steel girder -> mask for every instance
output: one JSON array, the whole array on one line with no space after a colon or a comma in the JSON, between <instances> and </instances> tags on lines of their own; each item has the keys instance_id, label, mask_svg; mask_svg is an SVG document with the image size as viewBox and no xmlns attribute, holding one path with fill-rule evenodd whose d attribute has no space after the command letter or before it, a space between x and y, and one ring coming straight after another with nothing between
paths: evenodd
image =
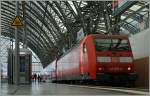
<instances>
[{"instance_id":1,"label":"steel girder","mask_svg":"<svg viewBox=\"0 0 150 96\"><path fill-rule=\"evenodd\" d=\"M12 18L10 19L6 18L7 16L6 14L5 18L10 21L12 20ZM4 13L3 11L2 16ZM9 24L5 26L7 26L10 24L8 23ZM2 26L4 24L3 22ZM9 16L9 15L8 14L8 16Z\"/></svg>"},{"instance_id":2,"label":"steel girder","mask_svg":"<svg viewBox=\"0 0 150 96\"><path fill-rule=\"evenodd\" d=\"M33 37L30 38L32 38L35 37L36 35L32 35ZM42 44L45 44L46 42L43 42ZM49 50L50 48L53 48L49 46ZM34 28L33 26L32 28ZM31 20L31 17L30 20ZM39 48L40 48L40 45ZM48 48L48 47L45 47ZM48 50L47 53L48 53ZM42 42L40 41L40 42ZM6 15L7 16L7 15ZM9 15L8 16L9 16ZM11 17L11 16L10 16ZM30 23L29 23L30 24ZM31 26L31 25L30 25ZM30 40L29 40L30 41ZM47 45L48 45L48 44ZM38 46L37 47L38 47ZM41 52L42 53L42 52ZM43 57L43 56L42 57ZM48 59L48 58L47 59Z\"/></svg>"},{"instance_id":3,"label":"steel girder","mask_svg":"<svg viewBox=\"0 0 150 96\"><path fill-rule=\"evenodd\" d=\"M85 2L82 1L78 2L73 2L74 5L77 11L79 18L78 22L79 21L81 21L81 25L85 33L86 34L90 34L99 33L103 34L104 33L100 31L102 30L106 30L105 27L102 27L101 23L105 23L103 19L105 17L103 16L104 12L103 14L104 8L104 1L98 1L92 2L94 1L89 1Z\"/></svg>"},{"instance_id":4,"label":"steel girder","mask_svg":"<svg viewBox=\"0 0 150 96\"><path fill-rule=\"evenodd\" d=\"M142 6L138 9L135 11L131 13L122 20L109 29L110 30L111 30L115 27L119 25L123 25L121 24L126 23L126 20L130 18L139 12L143 9L147 7L147 5L150 5L148 3Z\"/></svg>"},{"instance_id":5,"label":"steel girder","mask_svg":"<svg viewBox=\"0 0 150 96\"><path fill-rule=\"evenodd\" d=\"M21 6L21 2L19 6L20 14L21 16L27 18L25 19L27 35L28 46L37 54L41 61L44 67L48 64L53 60L55 59L55 58L64 46L66 44L70 46L68 47L71 47L75 41L77 32L82 28L83 28L85 34L98 33L104 34L102 30L106 31L107 27L105 26L111 26L111 22L108 22L108 23L104 21L104 17L105 17L111 14L106 12L106 16L104 16L104 9L108 9L108 11L112 10L106 5L111 2L101 1L24 1L25 5ZM15 34L10 32L14 29L10 28L9 22L15 15L15 1L1 1L2 8L1 10L2 14L1 18L2 22L1 28L2 26L2 35L13 37L14 35ZM129 31L137 30L129 24L127 24L124 19L123 21L120 21L119 25L124 24L124 28L133 29ZM22 43L23 30L20 30L20 39ZM146 3L141 1L140 3L136 3L138 4L142 6L142 5ZM110 31L114 28L108 28L108 31L112 32ZM118 24L113 25L118 27ZM120 23L123 22L125 23Z\"/></svg>"},{"instance_id":6,"label":"steel girder","mask_svg":"<svg viewBox=\"0 0 150 96\"><path fill-rule=\"evenodd\" d=\"M36 49L32 51L34 51L37 55L38 53L36 52L40 52L40 54L43 55L41 56L46 58L46 60L49 60L49 56L48 52L51 53L55 53L55 51L51 50L45 52L45 49L41 46L40 45L37 40L36 42L34 38L31 38L27 37L30 38L26 40L28 40L28 43L33 43L32 45L35 46ZM21 31L19 35L21 36L18 36L24 38L22 37L23 35L21 33ZM21 43L23 39L20 38ZM37 47L39 51L36 51ZM48 56L45 55L48 54ZM9 34L8 31L7 33ZM44 63L43 59L42 60ZM4 32L3 33L4 35ZM31 34L32 34L32 33L31 32ZM12 36L11 35L11 37L12 37ZM13 38L14 38L14 37L13 36ZM29 41L30 39L30 42ZM29 45L29 47L30 47L30 46Z\"/></svg>"},{"instance_id":7,"label":"steel girder","mask_svg":"<svg viewBox=\"0 0 150 96\"><path fill-rule=\"evenodd\" d=\"M34 35L31 35L32 37L33 39L35 35L37 37L38 38L32 31L31 33L34 34ZM30 27L34 29L34 27L31 26L33 25L29 25ZM8 18L7 18L7 20L12 20ZM5 24L6 27L8 24ZM3 24L4 26L4 22L2 22ZM43 46L46 48L48 47ZM2 20L5 21L5 19ZM44 43L45 42L42 43L43 45ZM40 41L42 42L42 40ZM28 23L28 22L27 21L27 23ZM29 24L30 24L30 23L29 22ZM11 27L11 29L12 29L12 28ZM36 30L37 29L35 29L35 30ZM39 40L40 40L40 39L39 38ZM40 45L41 45L41 44L40 43Z\"/></svg>"},{"instance_id":8,"label":"steel girder","mask_svg":"<svg viewBox=\"0 0 150 96\"><path fill-rule=\"evenodd\" d=\"M28 41L29 43L31 42L31 43L34 43L32 45L36 45L36 47L34 47L40 50L41 49L41 46L43 50L51 49L52 50L52 48L56 48L56 46L53 44L54 41L52 42L50 38L48 35L45 30L43 30L43 26L45 26L45 28L47 28L50 31L50 34L53 36L51 38L54 38L54 39L56 42L61 40L55 40L60 38L63 38L61 36L62 33L60 32L60 29L57 24L57 26L55 20L52 18L52 15L50 19L51 21L50 22L52 22L53 21L52 25L53 24L54 27L53 29L50 29L50 27L46 25L50 25L46 21L43 21L45 19L41 20L41 17L40 16L42 15L38 14L38 12L36 12L36 10L33 9L33 8L28 5L27 3L26 6L27 7L26 10L27 12L26 13L30 13L30 14L28 14L26 16L27 17L27 20L25 21L27 23L27 31L30 31L30 36L28 36L28 38L29 40ZM8 22L8 20L11 20L13 16L15 16L15 14L13 14L13 13L15 13L15 7L14 4L11 3L11 2L5 2L5 4L2 5L7 5L6 3L10 4L11 6L5 6L5 7L3 7L3 9L8 11L8 13L4 12L4 14L1 14L5 16L5 18L3 18L3 26L2 27L6 26L7 25L9 29L9 25L7 25L8 23L7 24L4 24L4 22ZM34 15L34 17L36 17L37 18L37 20L40 20L42 22L42 26L39 25L38 23L35 22L35 18L34 19L32 17L30 17L31 14ZM33 38L38 38L36 35L38 34L38 35L41 35L41 36L39 36L39 41L41 42L38 45L36 44L37 40L31 40L31 37L33 39ZM42 60L41 61L43 61L43 64L44 64L44 61L48 61L48 60L45 60L49 58L42 58ZM32 3L32 6L34 4L34 7L38 7L33 2L29 2ZM46 14L50 15L50 13L46 12L47 10L45 9ZM39 53L40 57L45 57L46 54L41 56ZM7 31L8 29L5 28L2 29ZM44 13L44 11L41 10L40 8L40 12L43 12ZM46 16L43 16L43 18L48 17L47 15ZM34 30L35 32L31 31L31 29ZM37 52L39 52L38 51L34 53L38 54ZM5 7L9 7L9 9L6 8ZM8 15L8 13L12 13L12 14L10 14ZM55 53L56 54L56 52L53 51L53 53ZM57 31L54 28L56 28L57 29ZM45 33L44 35L41 34ZM35 34L35 32L38 32ZM58 32L55 34L55 32ZM31 32L33 35L31 35ZM45 46L45 48L42 47ZM53 56L51 58L55 55L53 54ZM53 34L52 31L54 32ZM8 19L9 17L10 19ZM54 30L56 31L54 32ZM42 40L41 38L43 38ZM48 51L46 51L48 53ZM50 54L47 54L50 55ZM9 9L11 9L9 10ZM30 10L32 10L30 11ZM31 12L31 11L33 11ZM35 13L37 13L35 14ZM36 24L34 25L34 24ZM42 32L40 33L40 32ZM21 36L23 36L21 35ZM47 42L47 44L46 43ZM33 50L33 51L35 51ZM38 9L39 9L39 8ZM21 10L21 9L20 9ZM6 13L6 14L5 14ZM4 32L3 32L4 33ZM21 33L21 32L20 32ZM29 33L29 32L28 32ZM7 34L8 35L8 34ZM54 35L55 34L55 35ZM56 37L57 36L57 37ZM30 42L29 42L30 41ZM30 45L31 45L31 44ZM47 46L47 47L46 47ZM43 60L44 59L44 60Z\"/></svg>"},{"instance_id":9,"label":"steel girder","mask_svg":"<svg viewBox=\"0 0 150 96\"><path fill-rule=\"evenodd\" d=\"M51 60L47 58L49 58L49 54L46 53L50 52L49 53L54 53L54 51L53 50L45 51L47 52L43 51L45 49L40 48L38 44L35 44L38 42L35 42L34 38L33 41L30 37L30 39L27 39L29 45L28 45L31 50L35 50L34 51L36 55L37 53L37 55L41 60L42 63L44 63L46 59L47 63L48 61L51 62L48 60ZM2 35L6 36L8 36L8 34L11 34L7 32L7 34L7 35L4 33L4 31ZM20 42L23 42L23 39L19 38ZM43 66L48 66L46 65L50 63L48 63L44 64ZM22 37L22 34L19 34L19 37ZM12 38L14 38L13 36ZM20 33L20 32L19 31L19 33ZM30 41L30 42L29 43L29 41ZM35 49L33 49L33 48L34 48ZM46 56L46 54L47 54L47 55ZM54 55L55 54L53 54L53 55Z\"/></svg>"},{"instance_id":10,"label":"steel girder","mask_svg":"<svg viewBox=\"0 0 150 96\"><path fill-rule=\"evenodd\" d=\"M28 43L32 43L32 44L35 47L34 52L39 56L40 53L40 59L41 59L41 62L44 62L43 59L41 59L41 58L45 57L45 61L47 59L47 60L50 60L48 59L50 54L47 53L55 53L55 51L52 50L49 50L49 51L48 50L46 52L45 51L41 51L45 49L40 47L40 45L36 43L38 43L37 41L35 41L35 39L34 39L33 38L31 39L31 38L27 39L28 40ZM22 37L22 34L19 34L19 37ZM20 42L22 42L23 39L20 38ZM4 34L4 31L2 35L6 35ZM7 32L7 34L11 34ZM46 64L42 66L46 66ZM47 56L44 55L48 54ZM21 33L20 31L19 33ZM38 51L36 51L38 49ZM28 46L31 47L31 46ZM29 42L29 41L31 41ZM41 56L41 55L43 55ZM7 35L8 36L8 35ZM11 36L12 37L12 36ZM14 37L13 37L14 38ZM31 44L30 44L31 45ZM54 54L53 54L54 55ZM48 64L48 63L47 63Z\"/></svg>"}]
</instances>

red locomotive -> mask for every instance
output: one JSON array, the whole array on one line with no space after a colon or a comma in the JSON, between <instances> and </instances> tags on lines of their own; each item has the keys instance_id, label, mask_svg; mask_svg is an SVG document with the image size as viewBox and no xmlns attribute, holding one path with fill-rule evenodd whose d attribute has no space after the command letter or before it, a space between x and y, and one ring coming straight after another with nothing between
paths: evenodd
<instances>
[{"instance_id":1,"label":"red locomotive","mask_svg":"<svg viewBox=\"0 0 150 96\"><path fill-rule=\"evenodd\" d=\"M56 77L52 79L55 81L93 81L98 82L103 81L111 83L115 82L120 83L118 82L129 83L135 83L133 82L137 79L137 75L134 72L133 54L132 53L130 44L127 36L115 35L109 35L111 36L105 35L94 34L86 36L80 41L80 43L75 46L59 58L57 58L56 63Z\"/></svg>"}]
</instances>

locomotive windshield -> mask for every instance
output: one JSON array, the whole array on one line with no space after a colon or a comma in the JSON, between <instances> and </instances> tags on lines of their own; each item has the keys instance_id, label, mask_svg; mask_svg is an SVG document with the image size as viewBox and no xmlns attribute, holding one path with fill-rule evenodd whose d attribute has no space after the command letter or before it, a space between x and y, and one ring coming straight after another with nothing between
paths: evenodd
<instances>
[{"instance_id":1,"label":"locomotive windshield","mask_svg":"<svg viewBox=\"0 0 150 96\"><path fill-rule=\"evenodd\" d=\"M96 51L130 51L130 47L127 39L95 39L94 42L96 49Z\"/></svg>"}]
</instances>

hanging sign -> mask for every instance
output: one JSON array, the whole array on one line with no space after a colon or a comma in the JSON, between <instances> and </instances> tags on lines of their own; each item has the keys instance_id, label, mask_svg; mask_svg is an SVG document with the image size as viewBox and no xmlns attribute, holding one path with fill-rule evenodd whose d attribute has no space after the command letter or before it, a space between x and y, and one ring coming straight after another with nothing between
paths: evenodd
<instances>
[{"instance_id":1,"label":"hanging sign","mask_svg":"<svg viewBox=\"0 0 150 96\"><path fill-rule=\"evenodd\" d=\"M79 41L84 38L84 34L83 29L82 27L77 33L77 37L76 40Z\"/></svg>"},{"instance_id":2,"label":"hanging sign","mask_svg":"<svg viewBox=\"0 0 150 96\"><path fill-rule=\"evenodd\" d=\"M22 26L23 26L22 20L20 16L16 16L11 24L11 26L15 27Z\"/></svg>"}]
</instances>

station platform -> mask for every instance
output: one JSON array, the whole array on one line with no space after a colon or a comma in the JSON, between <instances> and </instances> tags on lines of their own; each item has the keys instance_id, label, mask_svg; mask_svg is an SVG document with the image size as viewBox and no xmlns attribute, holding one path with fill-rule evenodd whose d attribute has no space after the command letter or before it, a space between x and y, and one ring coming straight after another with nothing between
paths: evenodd
<instances>
[{"instance_id":1,"label":"station platform","mask_svg":"<svg viewBox=\"0 0 150 96\"><path fill-rule=\"evenodd\" d=\"M0 87L0 96L45 96L58 95L63 96L70 95L91 96L98 95L102 96L106 95L121 96L140 95L145 96L149 96L149 41L149 32L150 28L149 23L149 17L150 0L139 0L134 1L130 0L108 0L88 1L81 0L73 1L69 0L65 1L61 0L47 1L15 1L3 0L1 3L1 23L2 21L0 36L0 71L1 82ZM136 88L118 87L112 87L113 86L127 86L131 85ZM100 86L99 80L106 85L110 84L110 86ZM77 83L75 84L60 84L60 82L67 83ZM40 82L35 82L37 78ZM56 83L51 83L53 79ZM80 85L79 83L85 83ZM92 84L94 85L87 85Z\"/></svg>"},{"instance_id":2,"label":"station platform","mask_svg":"<svg viewBox=\"0 0 150 96\"><path fill-rule=\"evenodd\" d=\"M22 95L31 96L29 95L35 96L52 95L144 95L144 96L149 94L148 91L148 89L130 88L113 87L99 86L80 85L75 85L63 84L47 83L39 82L41 83L35 82L34 82L30 85L18 85L20 86L13 85L9 85L6 83L2 83L1 89L2 93L1 92L2 96L13 95Z\"/></svg>"}]
</instances>

